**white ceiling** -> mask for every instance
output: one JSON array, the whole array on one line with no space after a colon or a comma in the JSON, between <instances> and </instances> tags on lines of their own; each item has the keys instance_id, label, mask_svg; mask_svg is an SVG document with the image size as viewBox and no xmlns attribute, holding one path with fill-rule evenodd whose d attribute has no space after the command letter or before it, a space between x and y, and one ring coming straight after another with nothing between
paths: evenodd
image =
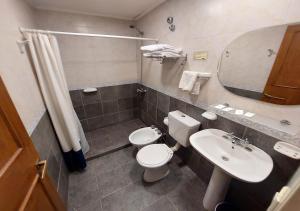
<instances>
[{"instance_id":1,"label":"white ceiling","mask_svg":"<svg viewBox=\"0 0 300 211\"><path fill-rule=\"evenodd\" d=\"M167 0L27 0L32 6L38 9L42 9L58 11L69 12L84 14L101 16L110 17L128 20L135 20L141 17L162 3Z\"/></svg>"}]
</instances>

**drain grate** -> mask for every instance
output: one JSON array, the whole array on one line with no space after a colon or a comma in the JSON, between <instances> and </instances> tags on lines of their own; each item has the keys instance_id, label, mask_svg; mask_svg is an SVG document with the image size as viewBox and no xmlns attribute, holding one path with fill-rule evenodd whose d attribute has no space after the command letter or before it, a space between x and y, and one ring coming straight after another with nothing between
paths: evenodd
<instances>
[{"instance_id":1,"label":"drain grate","mask_svg":"<svg viewBox=\"0 0 300 211\"><path fill-rule=\"evenodd\" d=\"M229 161L229 158L225 156L221 156L221 158L225 161Z\"/></svg>"}]
</instances>

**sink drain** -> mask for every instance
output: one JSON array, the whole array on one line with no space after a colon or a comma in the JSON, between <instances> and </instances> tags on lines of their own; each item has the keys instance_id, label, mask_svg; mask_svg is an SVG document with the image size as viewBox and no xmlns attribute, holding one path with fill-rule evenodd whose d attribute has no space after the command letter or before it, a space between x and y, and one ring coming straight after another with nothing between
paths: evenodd
<instances>
[{"instance_id":1,"label":"sink drain","mask_svg":"<svg viewBox=\"0 0 300 211\"><path fill-rule=\"evenodd\" d=\"M220 157L225 161L229 161L229 158L225 156Z\"/></svg>"}]
</instances>

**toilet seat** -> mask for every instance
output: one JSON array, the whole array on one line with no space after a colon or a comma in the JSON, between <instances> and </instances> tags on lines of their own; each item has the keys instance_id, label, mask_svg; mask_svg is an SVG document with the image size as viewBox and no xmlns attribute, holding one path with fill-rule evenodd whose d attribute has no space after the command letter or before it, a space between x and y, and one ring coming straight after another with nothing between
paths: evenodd
<instances>
[{"instance_id":1,"label":"toilet seat","mask_svg":"<svg viewBox=\"0 0 300 211\"><path fill-rule=\"evenodd\" d=\"M151 144L147 146L146 146L139 150L136 157L139 164L147 168L155 168L160 167L164 165L171 159L173 155L173 151L165 144Z\"/></svg>"}]
</instances>

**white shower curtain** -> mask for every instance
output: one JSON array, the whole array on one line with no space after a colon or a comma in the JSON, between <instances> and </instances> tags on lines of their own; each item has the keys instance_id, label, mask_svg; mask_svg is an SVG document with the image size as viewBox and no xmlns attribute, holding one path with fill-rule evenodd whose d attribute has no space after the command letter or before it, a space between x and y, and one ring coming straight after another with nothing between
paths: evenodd
<instances>
[{"instance_id":1,"label":"white shower curtain","mask_svg":"<svg viewBox=\"0 0 300 211\"><path fill-rule=\"evenodd\" d=\"M73 152L81 152L85 153L89 150L89 146L87 142L81 125L72 105L63 69L61 58L57 41L55 36L49 34L33 33L26 33L25 36L28 41L29 39L29 48L43 97L48 110L61 146L64 153ZM74 160L72 160L73 165L77 165ZM74 155L67 157L72 157L71 159L74 159Z\"/></svg>"}]
</instances>

